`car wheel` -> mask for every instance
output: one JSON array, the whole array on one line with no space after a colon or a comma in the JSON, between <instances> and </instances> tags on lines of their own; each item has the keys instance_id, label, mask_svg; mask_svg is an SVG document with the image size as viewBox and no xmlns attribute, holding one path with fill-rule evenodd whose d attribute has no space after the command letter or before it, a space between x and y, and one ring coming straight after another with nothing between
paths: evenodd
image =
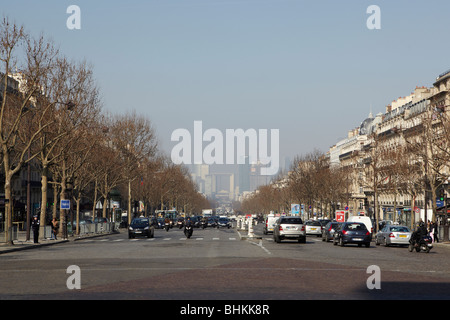
<instances>
[{"instance_id":1,"label":"car wheel","mask_svg":"<svg viewBox=\"0 0 450 320\"><path fill-rule=\"evenodd\" d=\"M380 244L378 240L378 237L376 237L375 240L375 245L377 246L381 245Z\"/></svg>"},{"instance_id":2,"label":"car wheel","mask_svg":"<svg viewBox=\"0 0 450 320\"><path fill-rule=\"evenodd\" d=\"M389 247L389 245L386 238L384 238L384 245L385 247Z\"/></svg>"},{"instance_id":3,"label":"car wheel","mask_svg":"<svg viewBox=\"0 0 450 320\"><path fill-rule=\"evenodd\" d=\"M370 247L370 242L366 243L365 242L365 247L368 248Z\"/></svg>"},{"instance_id":4,"label":"car wheel","mask_svg":"<svg viewBox=\"0 0 450 320\"><path fill-rule=\"evenodd\" d=\"M274 240L276 243L280 243L281 241L279 236L274 235Z\"/></svg>"},{"instance_id":5,"label":"car wheel","mask_svg":"<svg viewBox=\"0 0 450 320\"><path fill-rule=\"evenodd\" d=\"M344 242L342 238L340 238L339 241L339 245L342 247L344 247Z\"/></svg>"}]
</instances>

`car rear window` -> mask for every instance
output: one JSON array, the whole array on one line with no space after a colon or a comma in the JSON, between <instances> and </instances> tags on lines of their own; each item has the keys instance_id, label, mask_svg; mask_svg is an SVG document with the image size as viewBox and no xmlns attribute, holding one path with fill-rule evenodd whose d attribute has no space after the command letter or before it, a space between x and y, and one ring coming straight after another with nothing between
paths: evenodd
<instances>
[{"instance_id":1,"label":"car rear window","mask_svg":"<svg viewBox=\"0 0 450 320\"><path fill-rule=\"evenodd\" d=\"M365 225L361 223L350 223L345 226L346 231L347 230L363 230L367 229Z\"/></svg>"},{"instance_id":2,"label":"car rear window","mask_svg":"<svg viewBox=\"0 0 450 320\"><path fill-rule=\"evenodd\" d=\"M302 219L300 218L282 218L280 222L280 224L303 224Z\"/></svg>"},{"instance_id":3,"label":"car rear window","mask_svg":"<svg viewBox=\"0 0 450 320\"><path fill-rule=\"evenodd\" d=\"M409 232L409 229L406 227L391 227L391 232Z\"/></svg>"},{"instance_id":4,"label":"car rear window","mask_svg":"<svg viewBox=\"0 0 450 320\"><path fill-rule=\"evenodd\" d=\"M307 221L305 224L309 226L321 226L321 223L318 221Z\"/></svg>"}]
</instances>

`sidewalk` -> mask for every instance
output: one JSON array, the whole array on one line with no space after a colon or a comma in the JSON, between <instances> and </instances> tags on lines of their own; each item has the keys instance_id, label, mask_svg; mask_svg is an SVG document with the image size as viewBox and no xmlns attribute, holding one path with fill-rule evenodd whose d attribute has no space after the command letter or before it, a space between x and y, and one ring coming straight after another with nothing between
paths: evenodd
<instances>
[{"instance_id":1,"label":"sidewalk","mask_svg":"<svg viewBox=\"0 0 450 320\"><path fill-rule=\"evenodd\" d=\"M113 234L114 232L103 233L95 234L95 233L82 236L71 236L67 239L62 239L60 238L57 240L47 238L45 239L41 239L38 244L33 243L33 234L30 235L31 240L27 241L26 238L26 231L19 231L17 240L13 241L14 245L9 245L4 243L0 243L0 255L6 253L37 248L42 247L65 243L72 241L76 241L81 240L88 238L98 237Z\"/></svg>"}]
</instances>

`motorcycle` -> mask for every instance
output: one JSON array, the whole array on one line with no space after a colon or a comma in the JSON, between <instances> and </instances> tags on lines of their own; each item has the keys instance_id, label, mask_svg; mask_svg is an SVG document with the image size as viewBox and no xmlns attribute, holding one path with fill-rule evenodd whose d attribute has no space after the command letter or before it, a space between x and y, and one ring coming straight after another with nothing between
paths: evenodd
<instances>
[{"instance_id":1,"label":"motorcycle","mask_svg":"<svg viewBox=\"0 0 450 320\"><path fill-rule=\"evenodd\" d=\"M168 232L170 227L170 223L165 223L164 227L166 231L167 232Z\"/></svg>"},{"instance_id":2,"label":"motorcycle","mask_svg":"<svg viewBox=\"0 0 450 320\"><path fill-rule=\"evenodd\" d=\"M202 220L201 223L201 228L204 229L207 227L207 222Z\"/></svg>"},{"instance_id":3,"label":"motorcycle","mask_svg":"<svg viewBox=\"0 0 450 320\"><path fill-rule=\"evenodd\" d=\"M408 249L411 253L415 248L416 252L424 251L428 254L433 247L432 243L432 239L431 237L427 235L428 236L424 236L418 241L415 239L411 238L409 242L410 242Z\"/></svg>"},{"instance_id":4,"label":"motorcycle","mask_svg":"<svg viewBox=\"0 0 450 320\"><path fill-rule=\"evenodd\" d=\"M185 236L189 239L192 236L193 232L193 227L191 226L185 226L184 232Z\"/></svg>"}]
</instances>

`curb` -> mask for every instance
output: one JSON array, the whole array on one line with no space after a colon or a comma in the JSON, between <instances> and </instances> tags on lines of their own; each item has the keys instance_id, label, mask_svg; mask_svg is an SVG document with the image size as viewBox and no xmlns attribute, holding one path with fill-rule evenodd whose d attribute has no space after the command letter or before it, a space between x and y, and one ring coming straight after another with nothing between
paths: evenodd
<instances>
[{"instance_id":1,"label":"curb","mask_svg":"<svg viewBox=\"0 0 450 320\"><path fill-rule=\"evenodd\" d=\"M38 248L55 245L57 244L66 243L70 241L66 239L67 240L60 240L52 242L46 243L40 243L36 244L32 243L30 244L16 244L12 246L7 246L6 249L1 249L1 246L0 249L0 255L2 254L20 251Z\"/></svg>"},{"instance_id":2,"label":"curb","mask_svg":"<svg viewBox=\"0 0 450 320\"><path fill-rule=\"evenodd\" d=\"M82 237L70 239L59 240L51 241L47 243L40 243L36 244L32 243L27 243L15 244L11 246L0 246L0 255L2 254L32 249L44 247L59 244L77 241L88 239L105 236L108 235L121 233L119 232L112 232L110 233L98 234L86 237Z\"/></svg>"}]
</instances>

